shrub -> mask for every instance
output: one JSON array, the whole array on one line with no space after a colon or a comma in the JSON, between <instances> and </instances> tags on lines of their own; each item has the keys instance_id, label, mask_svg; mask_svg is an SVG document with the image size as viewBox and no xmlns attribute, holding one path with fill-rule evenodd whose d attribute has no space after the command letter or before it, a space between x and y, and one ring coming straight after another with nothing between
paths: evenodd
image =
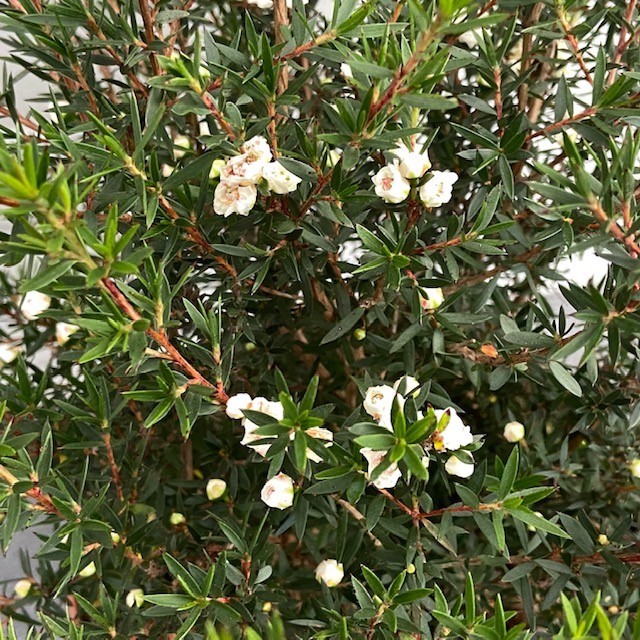
<instances>
[{"instance_id":1,"label":"shrub","mask_svg":"<svg viewBox=\"0 0 640 640\"><path fill-rule=\"evenodd\" d=\"M4 76L0 154L0 203L6 222L2 237L3 427L0 448L0 538L6 552L15 533L37 524L41 545L29 556L23 581L8 584L2 614L29 623L31 638L423 638L640 637L638 576L640 443L637 358L640 333L637 216L640 79L636 2L390 1L336 2L333 10L295 0L250 0L246 3L3 0L0 24L20 74ZM19 113L15 93L25 73L44 82L43 101Z\"/></svg>"}]
</instances>

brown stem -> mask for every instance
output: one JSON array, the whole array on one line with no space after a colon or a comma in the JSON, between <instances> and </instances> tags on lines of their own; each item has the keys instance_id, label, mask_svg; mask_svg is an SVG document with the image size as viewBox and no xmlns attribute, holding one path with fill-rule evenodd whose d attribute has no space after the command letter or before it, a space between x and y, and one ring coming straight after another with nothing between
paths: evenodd
<instances>
[{"instance_id":1,"label":"brown stem","mask_svg":"<svg viewBox=\"0 0 640 640\"><path fill-rule=\"evenodd\" d=\"M438 16L428 30L424 32L417 44L415 50L405 64L400 66L387 89L381 97L371 103L364 128L368 126L380 112L392 104L393 100L404 84L408 77L421 61L426 50L432 42L436 35L440 24L440 20Z\"/></svg>"},{"instance_id":2,"label":"brown stem","mask_svg":"<svg viewBox=\"0 0 640 640\"><path fill-rule=\"evenodd\" d=\"M541 129L531 133L527 136L526 141L545 135L572 123L588 118L596 114L597 110L595 107L590 107L581 112L572 116L551 124Z\"/></svg>"},{"instance_id":3,"label":"brown stem","mask_svg":"<svg viewBox=\"0 0 640 640\"><path fill-rule=\"evenodd\" d=\"M145 33L145 38L147 46L150 46L156 39L153 28L153 22L149 5L147 0L139 0L139 6L143 21ZM152 69L154 76L160 75L161 71L156 55L152 52L150 55L150 60Z\"/></svg>"},{"instance_id":4,"label":"brown stem","mask_svg":"<svg viewBox=\"0 0 640 640\"><path fill-rule=\"evenodd\" d=\"M223 404L228 400L228 396L221 385L214 385L209 381L190 363L185 358L171 343L163 329L161 328L157 330L150 327L145 332L166 351L171 357L175 365L184 370L196 384L215 389L215 396L217 401ZM102 278L101 283L103 288L122 311L134 322L142 318L137 311L117 287L114 281L109 278Z\"/></svg>"},{"instance_id":5,"label":"brown stem","mask_svg":"<svg viewBox=\"0 0 640 640\"><path fill-rule=\"evenodd\" d=\"M633 36L626 41L627 29L627 24L632 24L632 18L637 4L637 0L628 0L627 8L625 14L624 20L620 30L618 43L613 61L613 66L610 71L608 76L607 83L611 85L614 81L616 76L616 67L620 64L623 54L633 39Z\"/></svg>"},{"instance_id":6,"label":"brown stem","mask_svg":"<svg viewBox=\"0 0 640 640\"><path fill-rule=\"evenodd\" d=\"M233 141L236 139L236 135L232 127L217 108L212 98L208 93L205 92L200 95L202 100L222 128L227 134L230 140Z\"/></svg>"},{"instance_id":7,"label":"brown stem","mask_svg":"<svg viewBox=\"0 0 640 640\"><path fill-rule=\"evenodd\" d=\"M113 482L116 489L117 496L120 501L124 500L123 492L120 478L119 469L114 456L110 433L104 432L102 435L102 440L106 447L107 457Z\"/></svg>"},{"instance_id":8,"label":"brown stem","mask_svg":"<svg viewBox=\"0 0 640 640\"><path fill-rule=\"evenodd\" d=\"M593 79L580 51L579 43L571 31L571 26L567 21L563 8L558 8L558 17L567 41L572 49L576 60L584 74L585 77L588 82L593 85Z\"/></svg>"},{"instance_id":9,"label":"brown stem","mask_svg":"<svg viewBox=\"0 0 640 640\"><path fill-rule=\"evenodd\" d=\"M627 235L613 219L612 221L602 207L599 201L592 196L589 200L589 206L593 214L601 224L601 227L613 236L617 240L626 246L634 258L640 254L640 247L635 241L632 236Z\"/></svg>"}]
</instances>

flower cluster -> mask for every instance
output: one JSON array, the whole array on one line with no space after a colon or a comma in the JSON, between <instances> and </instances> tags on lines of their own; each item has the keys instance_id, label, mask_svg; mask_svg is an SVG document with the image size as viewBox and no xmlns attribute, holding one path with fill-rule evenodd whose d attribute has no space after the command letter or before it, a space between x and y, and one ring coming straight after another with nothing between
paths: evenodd
<instances>
[{"instance_id":1,"label":"flower cluster","mask_svg":"<svg viewBox=\"0 0 640 640\"><path fill-rule=\"evenodd\" d=\"M273 159L272 151L266 139L261 136L255 136L244 143L241 153L228 159L224 165L219 170L220 181L214 192L214 210L216 214L228 217L234 213L247 216L255 205L258 191L257 186L261 180L265 180L270 191L277 194L285 194L295 191L302 180L289 171L279 162Z\"/></svg>"},{"instance_id":2,"label":"flower cluster","mask_svg":"<svg viewBox=\"0 0 640 640\"><path fill-rule=\"evenodd\" d=\"M396 204L402 202L409 196L412 186L411 180L421 181L431 166L427 153L408 148L403 143L392 152L396 157L393 162L382 167L372 179L375 189L375 193L387 203ZM419 188L419 197L425 207L430 208L438 207L450 201L452 197L452 187L458 179L458 175L450 171L432 171L430 176Z\"/></svg>"},{"instance_id":3,"label":"flower cluster","mask_svg":"<svg viewBox=\"0 0 640 640\"><path fill-rule=\"evenodd\" d=\"M363 408L378 424L388 430L393 432L392 415L393 404L396 399L399 407L403 411L407 395L417 395L421 384L411 376L404 376L392 385L376 385L368 388L363 403ZM437 421L436 429L424 444L424 456L422 461L426 468L429 463L429 450L434 450L441 453L456 452L474 443L474 438L469 428L453 408L433 410ZM472 462L466 461L455 455L451 455L445 465L445 469L449 474L464 477L470 477L474 470L471 454L467 451L464 457ZM396 461L387 467L372 483L379 489L386 489L394 487L401 477L401 472ZM368 462L368 475L370 476L386 456L387 451L378 451L366 447L359 450ZM418 410L417 415L419 420L425 416Z\"/></svg>"},{"instance_id":4,"label":"flower cluster","mask_svg":"<svg viewBox=\"0 0 640 640\"><path fill-rule=\"evenodd\" d=\"M278 401L270 401L262 397L251 398L250 394L242 393L230 397L227 402L226 413L231 419L241 419L245 432L241 443L253 449L260 455L264 457L271 445L269 442L261 444L251 444L259 440L264 441L271 437L257 434L256 432L259 426L250 420L244 415L244 411L249 410L259 412L272 417L277 421L281 421L284 416L282 403ZM306 434L313 438L325 441L328 447L333 441L333 433L328 429L320 427L314 427L306 430ZM319 462L323 459L307 447L307 458L313 462ZM293 440L296 433L292 430L289 438Z\"/></svg>"}]
</instances>

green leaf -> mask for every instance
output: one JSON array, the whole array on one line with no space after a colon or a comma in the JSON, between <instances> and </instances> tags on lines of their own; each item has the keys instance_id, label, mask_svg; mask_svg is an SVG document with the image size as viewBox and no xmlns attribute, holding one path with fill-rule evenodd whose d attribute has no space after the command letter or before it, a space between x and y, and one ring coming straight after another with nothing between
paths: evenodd
<instances>
[{"instance_id":1,"label":"green leaf","mask_svg":"<svg viewBox=\"0 0 640 640\"><path fill-rule=\"evenodd\" d=\"M552 523L528 509L524 507L520 507L517 509L508 511L512 516L528 525L532 526L536 529L564 538L569 538L568 534L558 526Z\"/></svg>"},{"instance_id":2,"label":"green leaf","mask_svg":"<svg viewBox=\"0 0 640 640\"><path fill-rule=\"evenodd\" d=\"M519 464L519 449L516 445L513 449L504 468L500 481L498 492L498 500L504 500L511 490L517 476Z\"/></svg>"},{"instance_id":3,"label":"green leaf","mask_svg":"<svg viewBox=\"0 0 640 640\"><path fill-rule=\"evenodd\" d=\"M354 309L335 325L324 337L320 343L322 345L332 342L347 335L349 331L353 328L364 314L365 308L359 307Z\"/></svg>"},{"instance_id":4,"label":"green leaf","mask_svg":"<svg viewBox=\"0 0 640 640\"><path fill-rule=\"evenodd\" d=\"M563 365L556 361L549 361L549 366L554 377L562 386L575 396L580 397L582 396L582 389L578 383L567 369Z\"/></svg>"}]
</instances>

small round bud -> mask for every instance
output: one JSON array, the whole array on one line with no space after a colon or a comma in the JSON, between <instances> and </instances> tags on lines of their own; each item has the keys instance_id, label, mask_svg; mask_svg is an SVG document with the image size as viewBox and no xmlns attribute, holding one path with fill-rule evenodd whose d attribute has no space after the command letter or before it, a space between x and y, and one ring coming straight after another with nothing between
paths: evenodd
<instances>
[{"instance_id":1,"label":"small round bud","mask_svg":"<svg viewBox=\"0 0 640 640\"><path fill-rule=\"evenodd\" d=\"M366 330L362 329L363 328L359 328L355 330L354 329L353 336L354 338L359 341L363 340L366 336Z\"/></svg>"},{"instance_id":2,"label":"small round bud","mask_svg":"<svg viewBox=\"0 0 640 640\"><path fill-rule=\"evenodd\" d=\"M620 611L618 606L614 605L613 605L609 607L608 608L608 612L613 615L617 615L619 612Z\"/></svg>"},{"instance_id":3,"label":"small round bud","mask_svg":"<svg viewBox=\"0 0 640 640\"><path fill-rule=\"evenodd\" d=\"M78 575L84 578L87 578L93 576L96 572L96 567L94 562L91 562L80 571Z\"/></svg>"},{"instance_id":4,"label":"small round bud","mask_svg":"<svg viewBox=\"0 0 640 640\"><path fill-rule=\"evenodd\" d=\"M640 458L634 458L629 464L629 469L632 476L636 478L640 478Z\"/></svg>"},{"instance_id":5,"label":"small round bud","mask_svg":"<svg viewBox=\"0 0 640 640\"><path fill-rule=\"evenodd\" d=\"M335 587L339 585L344 576L343 564L334 559L328 559L321 562L317 567L315 573L316 580L323 583L329 587Z\"/></svg>"},{"instance_id":6,"label":"small round bud","mask_svg":"<svg viewBox=\"0 0 640 640\"><path fill-rule=\"evenodd\" d=\"M515 421L511 421L505 425L503 433L504 438L510 443L514 443L518 442L524 438L525 434L525 428L523 424L519 422Z\"/></svg>"},{"instance_id":7,"label":"small round bud","mask_svg":"<svg viewBox=\"0 0 640 640\"><path fill-rule=\"evenodd\" d=\"M265 602L262 607L262 611L267 613L271 612L272 608L272 603L270 602Z\"/></svg>"},{"instance_id":8,"label":"small round bud","mask_svg":"<svg viewBox=\"0 0 640 640\"><path fill-rule=\"evenodd\" d=\"M121 538L119 534L115 531L111 531L110 534L111 539L113 544L117 545L121 542Z\"/></svg>"},{"instance_id":9,"label":"small round bud","mask_svg":"<svg viewBox=\"0 0 640 640\"><path fill-rule=\"evenodd\" d=\"M251 342L249 342L245 344L245 350L248 352L253 352L256 348L256 347L255 343Z\"/></svg>"},{"instance_id":10,"label":"small round bud","mask_svg":"<svg viewBox=\"0 0 640 640\"><path fill-rule=\"evenodd\" d=\"M141 607L144 602L144 592L141 588L137 588L129 591L126 597L125 601L127 605L131 608L136 607Z\"/></svg>"},{"instance_id":11,"label":"small round bud","mask_svg":"<svg viewBox=\"0 0 640 640\"><path fill-rule=\"evenodd\" d=\"M222 169L226 166L226 162L222 159L217 159L213 161L210 171L209 176L210 179L216 179L220 176Z\"/></svg>"},{"instance_id":12,"label":"small round bud","mask_svg":"<svg viewBox=\"0 0 640 640\"><path fill-rule=\"evenodd\" d=\"M223 496L227 488L227 484L224 480L215 478L217 479L211 479L207 482L206 489L206 494L209 500L213 501L217 500Z\"/></svg>"},{"instance_id":13,"label":"small round bud","mask_svg":"<svg viewBox=\"0 0 640 640\"><path fill-rule=\"evenodd\" d=\"M15 584L14 588L14 592L17 599L21 599L27 597L31 589L32 585L31 580L25 578L20 580Z\"/></svg>"},{"instance_id":14,"label":"small round bud","mask_svg":"<svg viewBox=\"0 0 640 640\"><path fill-rule=\"evenodd\" d=\"M407 566L406 570L407 574L411 574L410 575L415 573L416 569L415 565L412 563L411 563Z\"/></svg>"},{"instance_id":15,"label":"small round bud","mask_svg":"<svg viewBox=\"0 0 640 640\"><path fill-rule=\"evenodd\" d=\"M610 542L608 538L605 534L600 534L597 539L598 543L602 546L607 546L611 543Z\"/></svg>"},{"instance_id":16,"label":"small round bud","mask_svg":"<svg viewBox=\"0 0 640 640\"><path fill-rule=\"evenodd\" d=\"M171 525L176 526L182 525L186 523L186 518L183 514L178 512L173 512L170 517L170 521Z\"/></svg>"}]
</instances>

